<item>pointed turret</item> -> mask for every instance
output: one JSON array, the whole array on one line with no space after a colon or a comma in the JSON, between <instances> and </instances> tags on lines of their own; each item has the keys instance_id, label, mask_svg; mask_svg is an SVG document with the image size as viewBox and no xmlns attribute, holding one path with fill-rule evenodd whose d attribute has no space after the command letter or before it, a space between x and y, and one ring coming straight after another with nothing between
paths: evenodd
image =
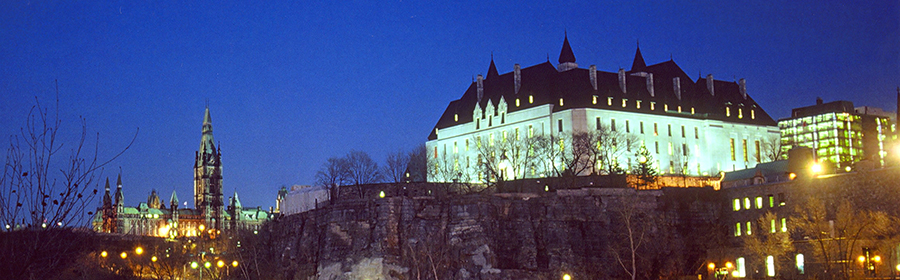
<instances>
[{"instance_id":1,"label":"pointed turret","mask_svg":"<svg viewBox=\"0 0 900 280\"><path fill-rule=\"evenodd\" d=\"M232 202L232 207L236 209L238 209L242 208L242 205L239 199L238 194L235 190Z\"/></svg>"},{"instance_id":2,"label":"pointed turret","mask_svg":"<svg viewBox=\"0 0 900 280\"><path fill-rule=\"evenodd\" d=\"M173 190L173 192L170 198L170 203L172 207L173 205L173 209L178 205L179 201L176 194L176 191Z\"/></svg>"},{"instance_id":3,"label":"pointed turret","mask_svg":"<svg viewBox=\"0 0 900 280\"><path fill-rule=\"evenodd\" d=\"M110 187L109 180L110 179L106 178L105 189L105 191L103 199L102 206L104 209L112 206L112 199L110 193Z\"/></svg>"},{"instance_id":4,"label":"pointed turret","mask_svg":"<svg viewBox=\"0 0 900 280\"><path fill-rule=\"evenodd\" d=\"M225 203L222 191L222 171L221 154L214 140L209 107L206 107L204 114L200 147L196 153L194 169L194 205L202 217L207 228L217 230L222 228L222 222L225 216L224 209Z\"/></svg>"},{"instance_id":5,"label":"pointed turret","mask_svg":"<svg viewBox=\"0 0 900 280\"><path fill-rule=\"evenodd\" d=\"M115 199L114 203L117 208L123 208L124 206L124 196L122 188L121 175L121 174L118 175L117 184L117 189L115 195Z\"/></svg>"},{"instance_id":6,"label":"pointed turret","mask_svg":"<svg viewBox=\"0 0 900 280\"><path fill-rule=\"evenodd\" d=\"M491 55L491 60L488 72L487 73L487 77L485 77L489 80L493 77L498 77L499 75L498 71L496 67L493 59L493 55Z\"/></svg>"},{"instance_id":7,"label":"pointed turret","mask_svg":"<svg viewBox=\"0 0 900 280\"><path fill-rule=\"evenodd\" d=\"M157 193L155 189L154 188L148 198L148 202L147 203L150 208L159 209L160 209L162 205L161 204L160 198Z\"/></svg>"},{"instance_id":8,"label":"pointed turret","mask_svg":"<svg viewBox=\"0 0 900 280\"><path fill-rule=\"evenodd\" d=\"M571 48L567 38L567 33L564 37L563 45L560 53L559 60L558 71L562 72L567 70L576 69L578 66L573 52Z\"/></svg>"},{"instance_id":9,"label":"pointed turret","mask_svg":"<svg viewBox=\"0 0 900 280\"><path fill-rule=\"evenodd\" d=\"M638 72L643 71L646 69L646 65L641 53L640 49L638 45L631 69L631 72Z\"/></svg>"}]
</instances>

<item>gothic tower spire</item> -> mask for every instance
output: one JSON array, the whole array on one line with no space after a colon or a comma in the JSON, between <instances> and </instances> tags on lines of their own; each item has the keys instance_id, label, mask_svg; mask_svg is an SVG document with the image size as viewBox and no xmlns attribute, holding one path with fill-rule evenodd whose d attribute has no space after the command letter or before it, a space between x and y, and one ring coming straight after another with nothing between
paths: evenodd
<instances>
[{"instance_id":1,"label":"gothic tower spire","mask_svg":"<svg viewBox=\"0 0 900 280\"><path fill-rule=\"evenodd\" d=\"M569 42L567 38L567 34L565 34L564 39L563 45L561 51L558 61L559 62L558 67L558 71L561 72L577 68L578 66L573 52L570 46Z\"/></svg>"},{"instance_id":2,"label":"gothic tower spire","mask_svg":"<svg viewBox=\"0 0 900 280\"><path fill-rule=\"evenodd\" d=\"M211 230L221 230L224 216L224 208L222 188L222 177L221 154L217 148L213 137L211 120L209 108L207 107L204 113L200 146L195 155L194 176L194 206L202 215L207 228Z\"/></svg>"}]
</instances>

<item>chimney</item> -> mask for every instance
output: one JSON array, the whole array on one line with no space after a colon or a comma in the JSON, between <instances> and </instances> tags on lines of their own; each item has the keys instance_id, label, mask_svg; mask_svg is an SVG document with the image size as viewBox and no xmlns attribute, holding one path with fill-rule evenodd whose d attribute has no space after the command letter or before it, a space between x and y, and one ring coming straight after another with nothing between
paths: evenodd
<instances>
[{"instance_id":1,"label":"chimney","mask_svg":"<svg viewBox=\"0 0 900 280\"><path fill-rule=\"evenodd\" d=\"M646 77L646 83L647 89L651 97L655 97L654 87L653 80L653 75L652 73L648 73Z\"/></svg>"},{"instance_id":2,"label":"chimney","mask_svg":"<svg viewBox=\"0 0 900 280\"><path fill-rule=\"evenodd\" d=\"M620 88L624 94L625 92L626 94L626 79L625 72L623 68L620 68L618 72L618 79Z\"/></svg>"},{"instance_id":3,"label":"chimney","mask_svg":"<svg viewBox=\"0 0 900 280\"><path fill-rule=\"evenodd\" d=\"M597 90L597 72L596 65L591 65L589 69L590 79L591 84L594 90Z\"/></svg>"},{"instance_id":4,"label":"chimney","mask_svg":"<svg viewBox=\"0 0 900 280\"><path fill-rule=\"evenodd\" d=\"M679 77L675 77L674 79L673 77L673 90L678 100L681 100L681 92L680 79Z\"/></svg>"},{"instance_id":5,"label":"chimney","mask_svg":"<svg viewBox=\"0 0 900 280\"><path fill-rule=\"evenodd\" d=\"M714 87L714 81L713 76L712 74L708 74L706 78L706 82L707 88L711 95L714 96L715 96Z\"/></svg>"},{"instance_id":6,"label":"chimney","mask_svg":"<svg viewBox=\"0 0 900 280\"><path fill-rule=\"evenodd\" d=\"M515 64L514 67L514 78L515 94L518 94L521 84L521 69L520 64Z\"/></svg>"},{"instance_id":7,"label":"chimney","mask_svg":"<svg viewBox=\"0 0 900 280\"><path fill-rule=\"evenodd\" d=\"M822 105L823 103L823 99L821 97L817 97L816 100L816 105Z\"/></svg>"},{"instance_id":8,"label":"chimney","mask_svg":"<svg viewBox=\"0 0 900 280\"><path fill-rule=\"evenodd\" d=\"M742 77L739 81L739 85L740 93L746 101L747 97L746 84L746 80L743 78Z\"/></svg>"},{"instance_id":9,"label":"chimney","mask_svg":"<svg viewBox=\"0 0 900 280\"><path fill-rule=\"evenodd\" d=\"M484 79L482 75L480 74L478 75L477 76L477 99L480 103L483 96L483 81Z\"/></svg>"}]
</instances>

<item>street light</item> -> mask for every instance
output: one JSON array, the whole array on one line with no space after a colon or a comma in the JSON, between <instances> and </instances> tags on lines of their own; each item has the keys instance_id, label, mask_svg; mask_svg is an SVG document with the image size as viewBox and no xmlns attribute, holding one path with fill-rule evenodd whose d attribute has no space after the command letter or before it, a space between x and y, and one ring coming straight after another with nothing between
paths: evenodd
<instances>
[{"instance_id":1,"label":"street light","mask_svg":"<svg viewBox=\"0 0 900 280\"><path fill-rule=\"evenodd\" d=\"M108 255L107 251L102 251L100 254L101 257L106 258Z\"/></svg>"},{"instance_id":2,"label":"street light","mask_svg":"<svg viewBox=\"0 0 900 280\"><path fill-rule=\"evenodd\" d=\"M714 270L716 266L715 265L714 263L710 262L708 266L708 267L710 270Z\"/></svg>"},{"instance_id":3,"label":"street light","mask_svg":"<svg viewBox=\"0 0 900 280\"><path fill-rule=\"evenodd\" d=\"M231 263L233 267L237 267L238 265L238 261L235 260ZM897 266L900 267L900 265Z\"/></svg>"},{"instance_id":4,"label":"street light","mask_svg":"<svg viewBox=\"0 0 900 280\"><path fill-rule=\"evenodd\" d=\"M192 261L190 265L192 269L197 269L198 267L198 263L196 261Z\"/></svg>"},{"instance_id":5,"label":"street light","mask_svg":"<svg viewBox=\"0 0 900 280\"><path fill-rule=\"evenodd\" d=\"M152 256L151 261L153 262L155 262L159 259L155 256Z\"/></svg>"},{"instance_id":6,"label":"street light","mask_svg":"<svg viewBox=\"0 0 900 280\"><path fill-rule=\"evenodd\" d=\"M564 274L562 278L564 280L570 280L573 278L568 274Z\"/></svg>"},{"instance_id":7,"label":"street light","mask_svg":"<svg viewBox=\"0 0 900 280\"><path fill-rule=\"evenodd\" d=\"M137 248L136 246L135 252L137 255L141 255L143 252L143 248L139 246Z\"/></svg>"},{"instance_id":8,"label":"street light","mask_svg":"<svg viewBox=\"0 0 900 280\"><path fill-rule=\"evenodd\" d=\"M221 268L225 266L225 264L223 260L218 260L218 262L216 264L217 267Z\"/></svg>"},{"instance_id":9,"label":"street light","mask_svg":"<svg viewBox=\"0 0 900 280\"><path fill-rule=\"evenodd\" d=\"M121 252L120 257L123 259L127 258L127 253L125 252Z\"/></svg>"},{"instance_id":10,"label":"street light","mask_svg":"<svg viewBox=\"0 0 900 280\"><path fill-rule=\"evenodd\" d=\"M814 174L818 174L822 172L822 166L820 163L816 162L812 164L811 168L811 172Z\"/></svg>"}]
</instances>

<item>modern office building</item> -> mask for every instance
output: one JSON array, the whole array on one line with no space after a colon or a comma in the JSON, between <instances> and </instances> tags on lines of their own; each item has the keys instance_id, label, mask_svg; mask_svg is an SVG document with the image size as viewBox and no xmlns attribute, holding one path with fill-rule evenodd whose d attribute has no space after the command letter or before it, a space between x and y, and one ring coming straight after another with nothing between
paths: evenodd
<instances>
[{"instance_id":1,"label":"modern office building","mask_svg":"<svg viewBox=\"0 0 900 280\"><path fill-rule=\"evenodd\" d=\"M854 108L853 103L848 101L836 101L824 103L821 99L817 99L816 105L792 109L791 118L782 119L777 122L781 132L781 150L786 151L796 147L808 147L813 149L816 159L832 169L850 171L854 163L866 159L873 161L878 166L884 165L890 140L895 128L889 114L885 113L880 109L869 107Z\"/></svg>"}]
</instances>

